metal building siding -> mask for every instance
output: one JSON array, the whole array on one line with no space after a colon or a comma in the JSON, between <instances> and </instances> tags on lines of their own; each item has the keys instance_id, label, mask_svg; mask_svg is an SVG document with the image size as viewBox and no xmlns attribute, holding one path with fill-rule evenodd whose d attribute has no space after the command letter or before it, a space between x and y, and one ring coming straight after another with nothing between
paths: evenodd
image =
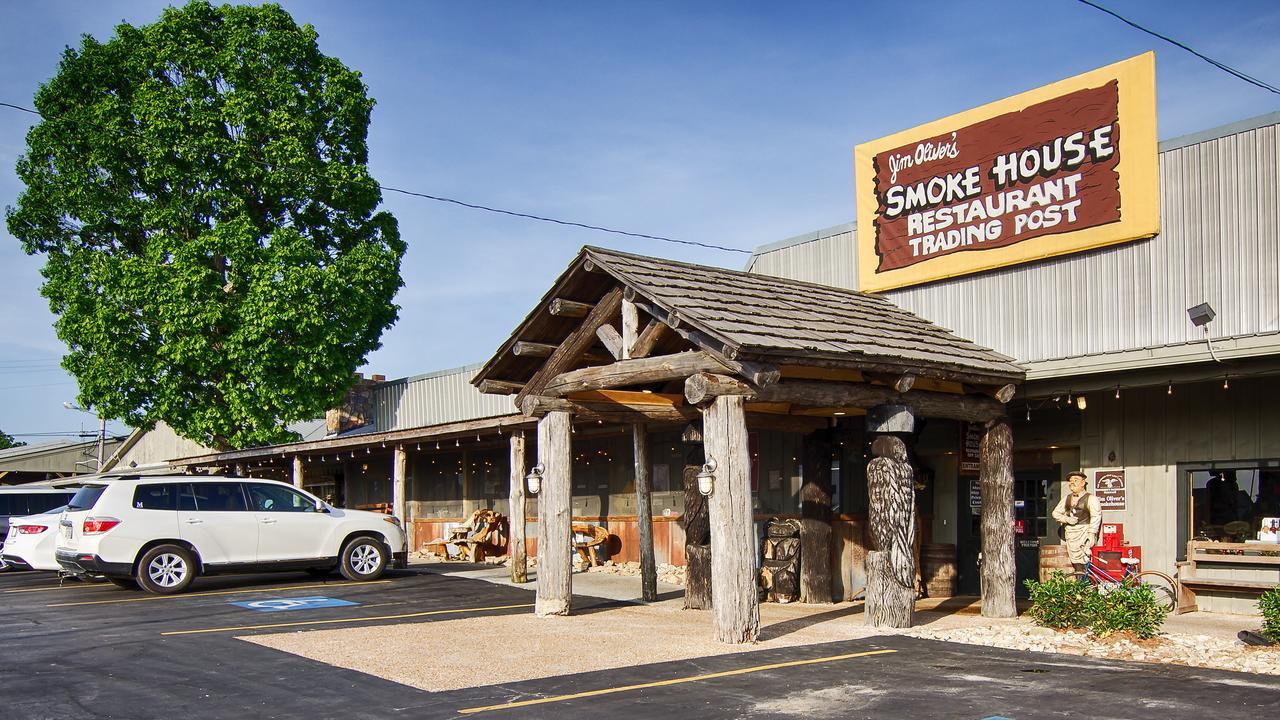
<instances>
[{"instance_id":1,"label":"metal building siding","mask_svg":"<svg viewBox=\"0 0 1280 720\"><path fill-rule=\"evenodd\" d=\"M481 394L469 381L481 366L472 365L465 367L387 382L374 389L373 399L378 431L390 431L509 414L516 411L509 396Z\"/></svg>"},{"instance_id":2,"label":"metal building siding","mask_svg":"<svg viewBox=\"0 0 1280 720\"><path fill-rule=\"evenodd\" d=\"M1186 308L1208 301L1218 314L1210 327L1215 338L1280 332L1280 158L1277 154L1278 125L1274 123L1191 144L1169 147L1160 153L1161 234L1155 238L884 293L892 301L970 340L1026 362L1057 359L1202 341L1202 333L1187 320ZM751 260L751 271L857 288L854 232L843 232L785 247L765 248Z\"/></svg>"}]
</instances>

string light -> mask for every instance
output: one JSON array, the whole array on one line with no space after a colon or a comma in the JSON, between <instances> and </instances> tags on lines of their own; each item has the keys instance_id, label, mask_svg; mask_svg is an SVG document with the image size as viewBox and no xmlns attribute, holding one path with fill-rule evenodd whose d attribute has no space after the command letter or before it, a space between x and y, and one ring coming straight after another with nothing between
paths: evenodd
<instances>
[{"instance_id":1,"label":"string light","mask_svg":"<svg viewBox=\"0 0 1280 720\"><path fill-rule=\"evenodd\" d=\"M1225 390L1229 390L1229 377L1224 377L1223 388Z\"/></svg>"},{"instance_id":2,"label":"string light","mask_svg":"<svg viewBox=\"0 0 1280 720\"><path fill-rule=\"evenodd\" d=\"M1171 396L1173 393L1173 387L1171 382L1170 382L1167 387L1167 395Z\"/></svg>"},{"instance_id":3,"label":"string light","mask_svg":"<svg viewBox=\"0 0 1280 720\"><path fill-rule=\"evenodd\" d=\"M1120 387L1118 384L1115 389L1115 399L1120 399Z\"/></svg>"}]
</instances>

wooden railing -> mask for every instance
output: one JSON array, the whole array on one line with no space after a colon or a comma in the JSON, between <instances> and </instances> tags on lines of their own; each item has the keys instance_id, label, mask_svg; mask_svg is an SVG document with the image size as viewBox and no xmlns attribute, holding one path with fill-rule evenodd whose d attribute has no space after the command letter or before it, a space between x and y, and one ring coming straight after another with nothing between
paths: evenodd
<instances>
[{"instance_id":1,"label":"wooden railing","mask_svg":"<svg viewBox=\"0 0 1280 720\"><path fill-rule=\"evenodd\" d=\"M1273 580L1257 580L1201 577L1197 573L1198 567L1202 564L1247 566L1260 569L1269 568L1280 568L1280 544L1248 543L1231 543L1193 540L1188 543L1187 560L1178 564L1177 578L1179 594L1177 612L1182 613L1197 610L1196 591L1217 590L1236 593L1263 593L1280 584Z\"/></svg>"}]
</instances>

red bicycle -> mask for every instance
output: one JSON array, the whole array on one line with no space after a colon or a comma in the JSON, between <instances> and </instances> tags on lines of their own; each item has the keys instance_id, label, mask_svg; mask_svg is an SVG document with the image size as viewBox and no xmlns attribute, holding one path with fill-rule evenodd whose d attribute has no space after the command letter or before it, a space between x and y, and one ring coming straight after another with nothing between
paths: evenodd
<instances>
[{"instance_id":1,"label":"red bicycle","mask_svg":"<svg viewBox=\"0 0 1280 720\"><path fill-rule=\"evenodd\" d=\"M1176 581L1165 573L1152 570L1140 571L1136 569L1139 562L1136 558L1120 558L1124 572L1118 573L1096 565L1090 560L1083 572L1073 573L1072 577L1079 582L1092 584L1098 587L1103 593L1127 583L1146 586L1151 588L1159 605L1167 610L1175 609L1178 594Z\"/></svg>"}]
</instances>

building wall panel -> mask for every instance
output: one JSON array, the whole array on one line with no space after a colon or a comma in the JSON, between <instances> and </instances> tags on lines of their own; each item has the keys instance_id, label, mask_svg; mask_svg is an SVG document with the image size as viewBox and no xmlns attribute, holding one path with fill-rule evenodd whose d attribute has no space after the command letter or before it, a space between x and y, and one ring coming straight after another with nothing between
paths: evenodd
<instances>
[{"instance_id":1,"label":"building wall panel","mask_svg":"<svg viewBox=\"0 0 1280 720\"><path fill-rule=\"evenodd\" d=\"M378 430L389 431L510 414L516 411L509 396L483 394L470 384L471 379L481 366L474 365L383 383L376 387L373 394L374 409Z\"/></svg>"}]
</instances>

